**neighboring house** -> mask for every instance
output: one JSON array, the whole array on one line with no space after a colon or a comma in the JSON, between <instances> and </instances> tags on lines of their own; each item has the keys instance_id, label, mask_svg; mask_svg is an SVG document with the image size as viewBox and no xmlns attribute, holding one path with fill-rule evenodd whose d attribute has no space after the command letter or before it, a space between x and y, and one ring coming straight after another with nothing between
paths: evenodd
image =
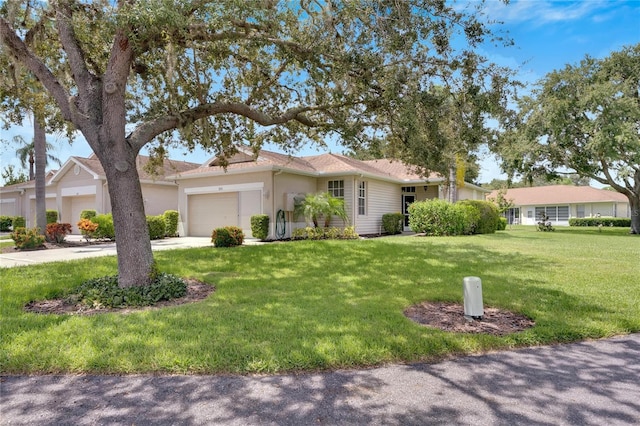
<instances>
[{"instance_id":1,"label":"neighboring house","mask_svg":"<svg viewBox=\"0 0 640 426\"><path fill-rule=\"evenodd\" d=\"M294 202L308 193L328 192L334 196L344 199L349 222L360 235L381 233L381 216L386 213L402 212L405 216L405 226L408 231L407 206L413 202L433 198L443 198L442 186L445 180L439 175L432 175L427 178L421 177L399 161L383 160L360 161L341 155L331 154L303 157L295 157L262 150L256 158L250 150L242 151L229 159L225 168L219 158L213 157L198 168L166 177L177 182L179 187L178 209L180 213L180 235L209 236L214 228L231 225L238 226L250 235L250 216L257 214L267 214L270 218L270 237L276 236L276 219L285 218L284 237L290 236L293 229L305 226L304 218L293 218ZM466 184L458 190L458 199L483 199L487 190L471 184ZM343 226L342 222L334 218L332 225Z\"/></svg>"},{"instance_id":2,"label":"neighboring house","mask_svg":"<svg viewBox=\"0 0 640 426\"><path fill-rule=\"evenodd\" d=\"M23 216L27 222L27 226L35 226L36 221L35 218L36 205L35 200L35 180L24 182L0 188L0 215L5 216ZM46 209L56 209L56 196L55 191L48 182L56 171L51 171L46 174L45 180L46 184L45 189Z\"/></svg>"},{"instance_id":3,"label":"neighboring house","mask_svg":"<svg viewBox=\"0 0 640 426\"><path fill-rule=\"evenodd\" d=\"M78 233L76 225L80 218L80 211L85 210L96 210L99 214L112 212L105 173L98 159L93 155L88 158L70 157L59 170L49 175L46 180L46 209L57 210L59 215L59 221L72 224L73 233ZM143 168L150 158L138 155L137 164L141 182L146 215L158 215L167 210L178 210L178 187L175 182L166 180L165 176L196 168L199 164L170 160L165 160L163 167L157 171L157 175L151 175ZM24 216L28 227L35 227L35 181L0 188L0 215Z\"/></svg>"},{"instance_id":4,"label":"neighboring house","mask_svg":"<svg viewBox=\"0 0 640 426\"><path fill-rule=\"evenodd\" d=\"M606 217L630 217L630 209L627 197L617 192L595 188L588 186L554 185L548 186L517 188L508 189L505 195L506 200L512 200L515 205L504 214L509 223L535 225L541 214L545 214L553 225L568 226L570 218L580 218L601 216ZM486 198L496 198L498 191L494 190Z\"/></svg>"}]
</instances>

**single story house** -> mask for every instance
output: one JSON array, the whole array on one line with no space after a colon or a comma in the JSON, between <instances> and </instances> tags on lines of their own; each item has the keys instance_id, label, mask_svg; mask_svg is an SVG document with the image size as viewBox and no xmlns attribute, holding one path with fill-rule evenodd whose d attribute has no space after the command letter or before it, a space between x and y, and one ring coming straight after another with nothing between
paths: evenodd
<instances>
[{"instance_id":1,"label":"single story house","mask_svg":"<svg viewBox=\"0 0 640 426\"><path fill-rule=\"evenodd\" d=\"M541 214L545 214L553 225L568 226L570 218L601 217L621 217L626 218L630 217L630 207L627 197L617 192L608 190L594 188L589 186L553 185L536 187L512 188L506 191L505 198L512 201L514 205L504 214L510 224L518 224L535 225L539 220ZM495 199L499 190L494 190L486 197Z\"/></svg>"},{"instance_id":2,"label":"single story house","mask_svg":"<svg viewBox=\"0 0 640 426\"><path fill-rule=\"evenodd\" d=\"M144 169L149 157L139 156L137 166L141 181L146 215L156 215L168 210L178 210L180 214L179 235L210 236L214 228L231 225L241 227L247 236L251 236L250 217L256 214L267 214L270 218L270 237L275 238L278 221L279 237L290 237L293 229L306 226L303 218L293 218L294 202L308 193L328 192L344 200L349 222L360 235L381 233L382 229L382 216L386 213L400 212L405 215L405 230L409 230L407 206L416 201L437 198L446 199L447 188L444 178L436 173L425 178L412 171L410 167L399 161L386 159L363 161L332 153L313 156L298 157L262 150L255 156L249 148L242 147L236 155L224 162L216 156L202 164L165 160L163 169L153 176ZM112 212L105 173L98 159L93 155L87 158L71 156L61 168L48 176L46 184L47 209L58 210L60 221L72 224L74 234L82 210L91 209L101 213ZM0 215L24 216L28 227L35 226L35 183L32 181L0 188ZM472 199L483 200L488 190L469 183L465 183L457 188L457 199ZM346 225L335 218L331 225L341 226Z\"/></svg>"},{"instance_id":3,"label":"single story house","mask_svg":"<svg viewBox=\"0 0 640 426\"><path fill-rule=\"evenodd\" d=\"M72 156L62 166L59 170L48 173L46 181L46 209L58 211L59 221L72 224L72 233L79 233L76 226L82 210L96 210L99 214L111 212L111 207L106 176L101 164L94 154L87 158ZM137 167L141 182L146 215L158 215L167 210L178 210L178 185L173 181L166 180L165 176L196 168L200 164L181 161L165 160L162 168L151 174L144 168L150 157L138 156ZM28 228L36 225L35 180L0 188L0 215L17 216L25 217Z\"/></svg>"},{"instance_id":4,"label":"single story house","mask_svg":"<svg viewBox=\"0 0 640 426\"><path fill-rule=\"evenodd\" d=\"M400 212L405 215L405 229L408 230L408 219L407 206L413 202L433 198L444 198L444 177L434 174L426 178L415 173L400 161L384 160L361 161L341 155L328 153L314 156L298 157L262 150L256 156L248 149L242 149L227 161L226 166L218 157L213 157L197 168L166 177L178 183L178 209L180 213L179 235L209 236L214 228L230 225L238 226L243 229L246 235L250 235L250 217L256 214L267 214L270 218L270 237L276 237L276 226L280 231L278 236L289 237L293 229L306 226L303 218L294 218L293 213L296 198L300 198L309 193L327 192L336 197L343 198L350 225L354 226L357 233L363 235L381 233L382 214ZM466 183L457 189L458 199L483 199L488 191L475 185ZM331 225L341 226L345 225L335 218Z\"/></svg>"}]
</instances>

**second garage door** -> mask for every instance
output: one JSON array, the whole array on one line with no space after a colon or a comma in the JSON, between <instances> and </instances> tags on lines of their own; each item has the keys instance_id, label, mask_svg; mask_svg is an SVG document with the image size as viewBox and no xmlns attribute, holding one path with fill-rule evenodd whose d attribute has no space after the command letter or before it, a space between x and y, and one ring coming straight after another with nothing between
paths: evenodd
<instances>
[{"instance_id":1,"label":"second garage door","mask_svg":"<svg viewBox=\"0 0 640 426\"><path fill-rule=\"evenodd\" d=\"M227 226L238 226L238 192L229 192L231 193L213 194L190 195L188 202L188 212L189 228L188 235L195 236L211 236L212 231L216 228Z\"/></svg>"}]
</instances>

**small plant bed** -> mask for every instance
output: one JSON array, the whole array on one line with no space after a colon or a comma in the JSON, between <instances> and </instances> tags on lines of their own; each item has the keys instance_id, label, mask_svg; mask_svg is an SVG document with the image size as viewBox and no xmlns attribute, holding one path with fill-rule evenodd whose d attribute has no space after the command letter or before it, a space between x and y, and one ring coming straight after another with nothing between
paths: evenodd
<instances>
[{"instance_id":1,"label":"small plant bed","mask_svg":"<svg viewBox=\"0 0 640 426\"><path fill-rule=\"evenodd\" d=\"M461 333L482 333L503 336L525 330L534 326L535 322L528 317L506 310L495 308L485 307L483 319L465 319L463 304L459 303L437 302L423 302L409 307L404 312L406 317L420 324L450 332Z\"/></svg>"},{"instance_id":2,"label":"small plant bed","mask_svg":"<svg viewBox=\"0 0 640 426\"><path fill-rule=\"evenodd\" d=\"M156 302L148 304L139 304L135 306L129 306L125 304L121 304L117 306L109 306L96 302L86 303L88 301L78 300L79 296L77 292L64 297L49 300L35 301L28 303L25 307L25 311L33 313L45 314L76 315L90 315L113 312L127 313L164 307L182 305L195 302L206 299L215 289L213 286L194 279L183 279L185 286L185 291L183 295L179 297L160 300Z\"/></svg>"}]
</instances>

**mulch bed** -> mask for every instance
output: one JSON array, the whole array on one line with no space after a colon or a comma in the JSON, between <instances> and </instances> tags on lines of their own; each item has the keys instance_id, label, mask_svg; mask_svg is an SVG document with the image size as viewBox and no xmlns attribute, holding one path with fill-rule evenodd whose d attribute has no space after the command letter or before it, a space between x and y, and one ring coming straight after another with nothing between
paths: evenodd
<instances>
[{"instance_id":1,"label":"mulch bed","mask_svg":"<svg viewBox=\"0 0 640 426\"><path fill-rule=\"evenodd\" d=\"M525 316L508 311L489 307L484 307L484 315L481 320L465 318L463 305L459 303L433 302L423 302L407 308L404 312L406 317L420 324L450 332L465 333L483 333L501 336L521 331L534 326L534 321Z\"/></svg>"},{"instance_id":2,"label":"mulch bed","mask_svg":"<svg viewBox=\"0 0 640 426\"><path fill-rule=\"evenodd\" d=\"M185 279L187 286L187 294L183 297L167 301L159 302L152 306L119 308L90 307L80 304L70 303L64 299L55 299L31 302L26 305L24 309L28 312L45 314L91 315L111 312L128 313L145 310L158 309L163 307L180 305L195 302L206 299L215 290L214 286L204 283L194 279Z\"/></svg>"}]
</instances>

